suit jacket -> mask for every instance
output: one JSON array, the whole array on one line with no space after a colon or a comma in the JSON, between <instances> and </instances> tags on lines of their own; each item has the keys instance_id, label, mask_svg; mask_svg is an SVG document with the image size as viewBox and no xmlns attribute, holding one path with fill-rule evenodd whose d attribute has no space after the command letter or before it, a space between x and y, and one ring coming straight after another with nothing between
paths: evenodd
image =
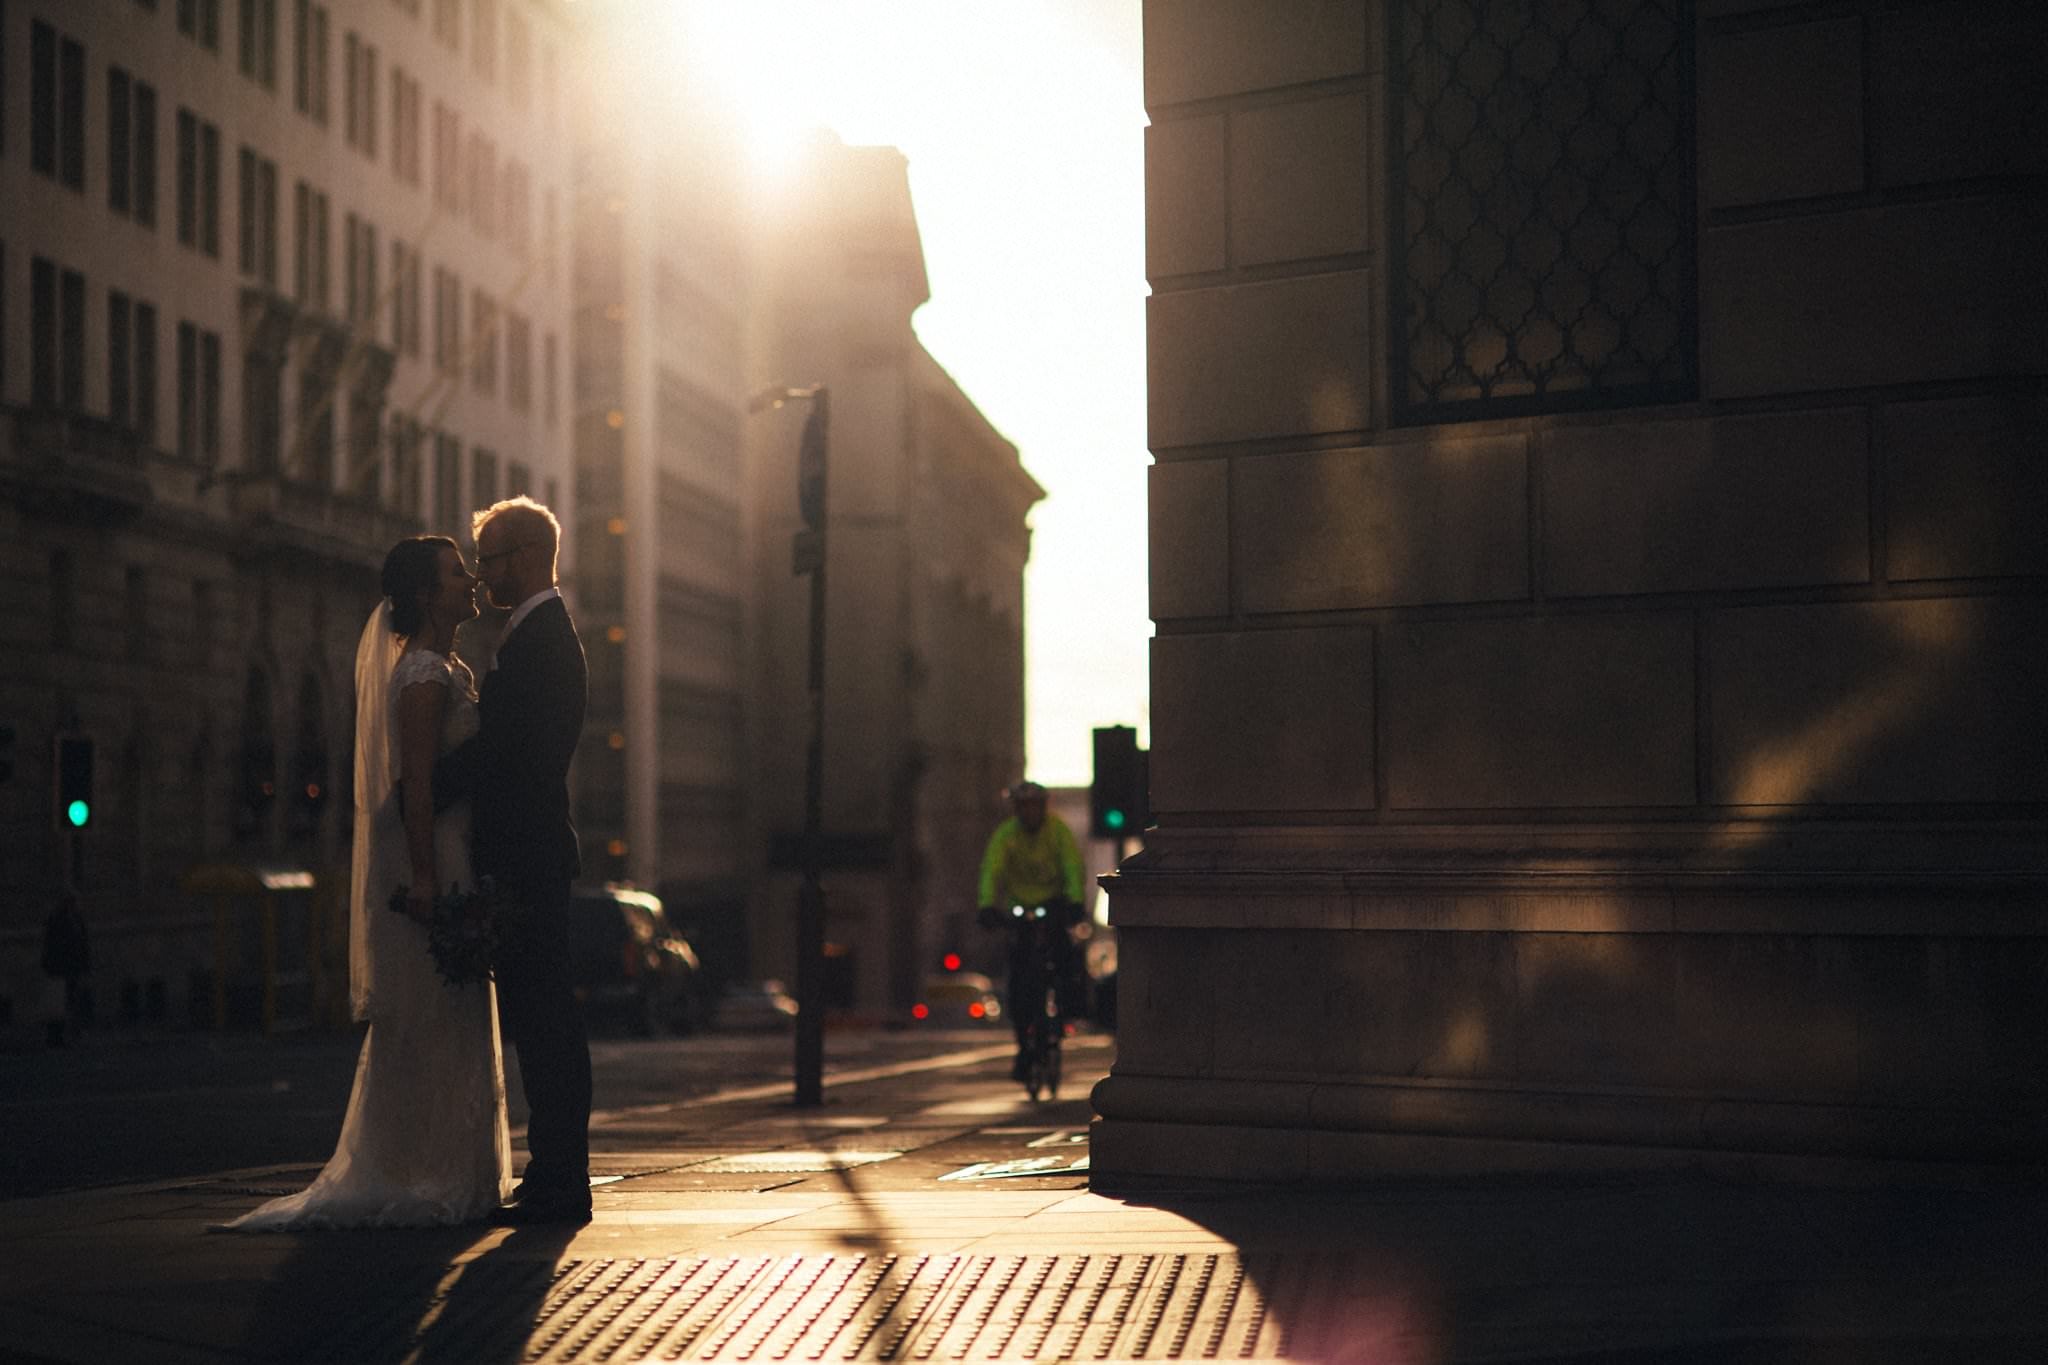
<instances>
[{"instance_id":1,"label":"suit jacket","mask_svg":"<svg viewBox=\"0 0 2048 1365\"><path fill-rule=\"evenodd\" d=\"M579 841L570 816L568 769L583 727L587 698L587 672L584 652L564 602L552 598L533 609L500 647L495 667L485 674L480 693L478 733L436 763L436 794L472 797L472 864L478 877L490 876L508 888L542 887L574 880L581 872Z\"/></svg>"}]
</instances>

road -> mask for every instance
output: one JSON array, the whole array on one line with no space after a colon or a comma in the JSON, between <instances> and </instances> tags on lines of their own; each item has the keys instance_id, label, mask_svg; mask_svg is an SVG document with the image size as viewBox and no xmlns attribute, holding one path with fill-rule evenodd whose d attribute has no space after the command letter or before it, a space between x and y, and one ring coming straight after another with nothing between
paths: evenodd
<instances>
[{"instance_id":1,"label":"road","mask_svg":"<svg viewBox=\"0 0 2048 1365\"><path fill-rule=\"evenodd\" d=\"M0 1057L0 1132L7 1134L0 1162L0 1198L284 1163L322 1161L330 1152L345 1109L359 1043L357 1034L277 1036L185 1034L89 1036L71 1048ZM792 1073L792 1043L787 1034L704 1034L685 1039L592 1039L595 1107L601 1110L683 1099L733 1087L787 1081ZM1005 1031L934 1032L828 1029L827 1072L1003 1043ZM515 1127L526 1118L515 1065L507 1058L508 1102Z\"/></svg>"}]
</instances>

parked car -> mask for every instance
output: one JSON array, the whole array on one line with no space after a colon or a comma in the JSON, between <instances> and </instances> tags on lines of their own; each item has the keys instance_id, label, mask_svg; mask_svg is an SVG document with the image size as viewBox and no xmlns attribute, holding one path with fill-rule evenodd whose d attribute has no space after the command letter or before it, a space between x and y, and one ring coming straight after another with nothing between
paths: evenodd
<instances>
[{"instance_id":1,"label":"parked car","mask_svg":"<svg viewBox=\"0 0 2048 1365\"><path fill-rule=\"evenodd\" d=\"M945 1027L982 1025L999 1021L1002 1015L1001 999L989 977L982 973L970 971L932 973L926 977L920 999L912 1006L912 1019L920 1023Z\"/></svg>"},{"instance_id":2,"label":"parked car","mask_svg":"<svg viewBox=\"0 0 2048 1365\"><path fill-rule=\"evenodd\" d=\"M597 1023L620 1023L643 1035L694 1031L705 1022L700 963L690 943L668 923L660 898L645 892L610 884L603 887L576 889L572 898L570 925L571 978L589 1016Z\"/></svg>"},{"instance_id":3,"label":"parked car","mask_svg":"<svg viewBox=\"0 0 2048 1365\"><path fill-rule=\"evenodd\" d=\"M781 980L767 979L757 982L733 983L719 999L711 1015L712 1028L726 1032L753 1032L778 1030L792 1026L798 1012L798 1004L786 991Z\"/></svg>"}]
</instances>

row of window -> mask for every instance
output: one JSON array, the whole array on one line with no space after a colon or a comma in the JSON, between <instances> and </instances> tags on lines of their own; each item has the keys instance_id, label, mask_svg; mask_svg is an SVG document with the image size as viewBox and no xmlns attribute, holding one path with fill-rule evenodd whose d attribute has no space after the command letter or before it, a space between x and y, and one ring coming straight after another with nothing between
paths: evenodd
<instances>
[{"instance_id":1,"label":"row of window","mask_svg":"<svg viewBox=\"0 0 2048 1365\"><path fill-rule=\"evenodd\" d=\"M499 0L437 0L433 26L434 37L455 52L463 48L463 4L470 6L470 66L486 84L496 84L500 51L504 57L507 97L516 109L531 108L534 85L534 39L528 19L515 8L505 12L501 38ZM294 103L299 112L323 125L327 124L330 6L310 0L294 0ZM278 0L237 0L237 60L240 73L269 90L276 88L279 23ZM222 0L177 0L177 31L209 52L220 52ZM558 74L555 47L543 45L539 62L544 108L553 117ZM365 47L352 32L347 39L350 96L372 93L375 82L359 89L357 56ZM420 11L416 0L395 0L399 8L417 18Z\"/></svg>"},{"instance_id":2,"label":"row of window","mask_svg":"<svg viewBox=\"0 0 2048 1365\"><path fill-rule=\"evenodd\" d=\"M501 9L501 0L434 0L432 31L434 38L452 51L460 52L464 45L464 10L469 12L469 47L472 70L487 84L496 84L502 52L507 96L515 108L525 109L532 104L535 68L533 33L526 17L515 4ZM539 72L543 106L550 116L554 114L557 85L556 49L544 44L540 51ZM417 18L420 11L418 0L395 0L399 7Z\"/></svg>"},{"instance_id":3,"label":"row of window","mask_svg":"<svg viewBox=\"0 0 2048 1365\"><path fill-rule=\"evenodd\" d=\"M532 495L555 507L561 502L558 479L535 480L532 466L523 460L505 458L499 450L479 445L466 448L458 435L426 427L404 416L392 422L393 503L402 511L448 528L466 527L471 511L510 496ZM424 505L424 482L431 467L432 507Z\"/></svg>"},{"instance_id":4,"label":"row of window","mask_svg":"<svg viewBox=\"0 0 2048 1365\"><path fill-rule=\"evenodd\" d=\"M33 406L77 411L84 407L86 340L86 282L82 273L40 256L30 259L30 393ZM153 303L110 288L107 295L108 420L152 445L158 435L158 311ZM206 461L217 459L220 449L221 335L185 320L177 323L177 452L185 458Z\"/></svg>"},{"instance_id":5,"label":"row of window","mask_svg":"<svg viewBox=\"0 0 2048 1365\"><path fill-rule=\"evenodd\" d=\"M76 412L86 409L87 286L83 273L37 255L30 268L30 395L32 407ZM249 359L249 442L251 467L284 467L317 483L332 477L337 386L334 375L310 366L301 372L298 447L286 454L281 448L274 398L280 362ZM107 417L112 424L153 446L158 436L159 320L155 304L112 288L107 291ZM212 464L221 454L222 339L219 333L182 320L176 328L177 452L182 458ZM532 328L529 320L513 312L500 319L494 300L477 295L478 326L492 340L467 359L473 383L483 392L497 391L496 331L505 331L506 392L515 409L530 410L532 399ZM374 491L379 416L373 405L359 405L351 420L351 480L357 491ZM542 343L547 420L554 421L557 356L553 335ZM460 281L449 272L437 271L437 288L445 275L454 310L459 308ZM375 230L352 218L349 230L359 239ZM416 305L418 255L409 255ZM5 251L0 246L0 279L4 279ZM374 237L363 258L374 260ZM514 491L527 491L521 475Z\"/></svg>"},{"instance_id":6,"label":"row of window","mask_svg":"<svg viewBox=\"0 0 2048 1365\"><path fill-rule=\"evenodd\" d=\"M434 104L433 202L466 221L486 240L502 240L523 259L534 249L532 169L517 158L500 159L496 141L472 127L465 133L461 112L438 99ZM83 45L40 20L31 30L31 168L79 192L85 191L86 67ZM109 66L107 82L107 171L109 208L145 227L155 227L157 189L157 91L122 67ZM179 242L218 258L219 127L183 108L177 116L176 144ZM373 160L378 152L378 50L351 31L346 40L345 134L348 145ZM392 173L403 182L419 186L422 178L422 86L400 67L392 67L391 144ZM309 37L299 44L300 109L322 124L327 120L325 7L300 3ZM553 189L544 192L544 236L540 244L552 277L557 210Z\"/></svg>"}]
</instances>

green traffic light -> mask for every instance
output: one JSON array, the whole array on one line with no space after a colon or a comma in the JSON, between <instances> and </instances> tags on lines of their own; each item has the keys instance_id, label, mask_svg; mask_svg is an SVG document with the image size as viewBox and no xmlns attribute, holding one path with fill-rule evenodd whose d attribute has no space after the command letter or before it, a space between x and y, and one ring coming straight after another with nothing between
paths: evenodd
<instances>
[{"instance_id":1,"label":"green traffic light","mask_svg":"<svg viewBox=\"0 0 2048 1365\"><path fill-rule=\"evenodd\" d=\"M1111 808L1104 812L1104 824L1111 829L1121 829L1126 821L1125 813L1119 809Z\"/></svg>"},{"instance_id":2,"label":"green traffic light","mask_svg":"<svg viewBox=\"0 0 2048 1365\"><path fill-rule=\"evenodd\" d=\"M73 828L84 828L88 822L90 817L90 808L84 800L74 800L68 804L66 813L69 822Z\"/></svg>"}]
</instances>

